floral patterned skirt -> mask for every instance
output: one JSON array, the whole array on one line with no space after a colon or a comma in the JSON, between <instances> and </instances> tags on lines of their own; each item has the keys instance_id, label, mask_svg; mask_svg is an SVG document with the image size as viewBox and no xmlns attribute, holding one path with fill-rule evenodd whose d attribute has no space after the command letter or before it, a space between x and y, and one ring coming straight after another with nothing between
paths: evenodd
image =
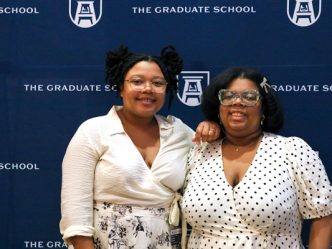
<instances>
[{"instance_id":1,"label":"floral patterned skirt","mask_svg":"<svg viewBox=\"0 0 332 249\"><path fill-rule=\"evenodd\" d=\"M94 205L94 215L95 219L94 224L96 231L94 239L95 247L97 249L171 249L170 230L168 223L168 210L164 208L144 208L111 204L109 203L102 203Z\"/></svg>"}]
</instances>

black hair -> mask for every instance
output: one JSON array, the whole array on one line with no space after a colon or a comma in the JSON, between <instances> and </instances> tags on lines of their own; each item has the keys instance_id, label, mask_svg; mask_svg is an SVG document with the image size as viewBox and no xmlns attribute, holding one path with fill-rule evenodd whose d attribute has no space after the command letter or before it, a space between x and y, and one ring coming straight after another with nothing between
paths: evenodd
<instances>
[{"instance_id":1,"label":"black hair","mask_svg":"<svg viewBox=\"0 0 332 249\"><path fill-rule=\"evenodd\" d=\"M266 132L277 132L281 130L283 126L284 120L284 116L282 108L280 102L279 102L275 92L272 88L268 81L260 72L253 68L232 67L227 69L212 79L210 85L205 89L203 93L201 107L202 111L208 120L216 121L216 123L220 123L219 116L219 109L220 103L218 97L218 93L220 89L225 89L229 86L232 81L238 78L246 79L250 80L256 84L259 90L261 96L262 110L262 114L265 118L262 126L262 130ZM261 86L264 81L265 84Z\"/></svg>"},{"instance_id":2,"label":"black hair","mask_svg":"<svg viewBox=\"0 0 332 249\"><path fill-rule=\"evenodd\" d=\"M127 46L122 45L115 49L111 50L107 52L105 65L106 71L106 82L110 85L112 90L116 90L117 91L123 89L124 79L127 73L133 66L139 62L144 61L153 62L157 64L160 68L168 84L167 85L166 92L169 93L169 99L168 108L170 108L174 97L174 94L177 89L177 83L178 81L177 76L181 71L183 67L183 61L182 59L173 46L167 46L162 49L159 56L153 55L141 54L137 54L129 51Z\"/></svg>"}]
</instances>

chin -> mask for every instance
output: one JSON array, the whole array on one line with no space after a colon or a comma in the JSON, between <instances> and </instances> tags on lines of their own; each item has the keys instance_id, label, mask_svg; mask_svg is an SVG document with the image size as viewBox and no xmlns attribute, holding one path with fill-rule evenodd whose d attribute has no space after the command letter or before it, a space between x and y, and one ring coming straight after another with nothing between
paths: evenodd
<instances>
[{"instance_id":1,"label":"chin","mask_svg":"<svg viewBox=\"0 0 332 249\"><path fill-rule=\"evenodd\" d=\"M228 127L233 130L245 130L247 127L244 125L246 124L238 123L233 124L235 123L232 124Z\"/></svg>"},{"instance_id":2,"label":"chin","mask_svg":"<svg viewBox=\"0 0 332 249\"><path fill-rule=\"evenodd\" d=\"M143 108L145 107L137 109L137 112L140 116L145 117L150 117L156 114L160 109L154 108L145 108L147 107Z\"/></svg>"}]
</instances>

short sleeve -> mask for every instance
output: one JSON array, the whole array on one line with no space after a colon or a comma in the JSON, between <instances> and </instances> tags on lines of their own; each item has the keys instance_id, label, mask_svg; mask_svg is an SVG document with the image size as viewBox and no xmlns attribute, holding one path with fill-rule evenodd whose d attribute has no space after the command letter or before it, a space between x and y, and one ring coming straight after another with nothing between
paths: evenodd
<instances>
[{"instance_id":1,"label":"short sleeve","mask_svg":"<svg viewBox=\"0 0 332 249\"><path fill-rule=\"evenodd\" d=\"M304 219L311 219L323 217L332 214L332 187L324 167L317 153L303 140L297 137L291 137L286 139L286 152L287 164L289 172L295 187L296 187L299 210Z\"/></svg>"}]
</instances>

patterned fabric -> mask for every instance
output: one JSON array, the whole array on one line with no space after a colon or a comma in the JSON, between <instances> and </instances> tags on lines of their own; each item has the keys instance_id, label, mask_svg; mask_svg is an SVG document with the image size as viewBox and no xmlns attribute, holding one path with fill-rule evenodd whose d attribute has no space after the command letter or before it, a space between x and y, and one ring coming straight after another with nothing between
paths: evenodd
<instances>
[{"instance_id":1,"label":"patterned fabric","mask_svg":"<svg viewBox=\"0 0 332 249\"><path fill-rule=\"evenodd\" d=\"M302 220L326 216L332 213L332 189L323 165L318 156L302 139L294 137L287 138L273 134L265 133L253 160L244 176L238 184L233 187L228 183L224 173L221 141L209 144L204 147L197 146L190 152L185 190L182 203L183 211L188 223L193 227L188 243L188 249L256 249L260 248L271 249L283 249L287 248L296 249L302 248L301 235Z\"/></svg>"},{"instance_id":2,"label":"patterned fabric","mask_svg":"<svg viewBox=\"0 0 332 249\"><path fill-rule=\"evenodd\" d=\"M95 204L94 210L95 214L95 225L97 233L94 238L95 248L98 249L171 249L170 232L168 222L168 211L164 208L142 208L129 206L115 205L108 203L104 203L100 204Z\"/></svg>"}]
</instances>

